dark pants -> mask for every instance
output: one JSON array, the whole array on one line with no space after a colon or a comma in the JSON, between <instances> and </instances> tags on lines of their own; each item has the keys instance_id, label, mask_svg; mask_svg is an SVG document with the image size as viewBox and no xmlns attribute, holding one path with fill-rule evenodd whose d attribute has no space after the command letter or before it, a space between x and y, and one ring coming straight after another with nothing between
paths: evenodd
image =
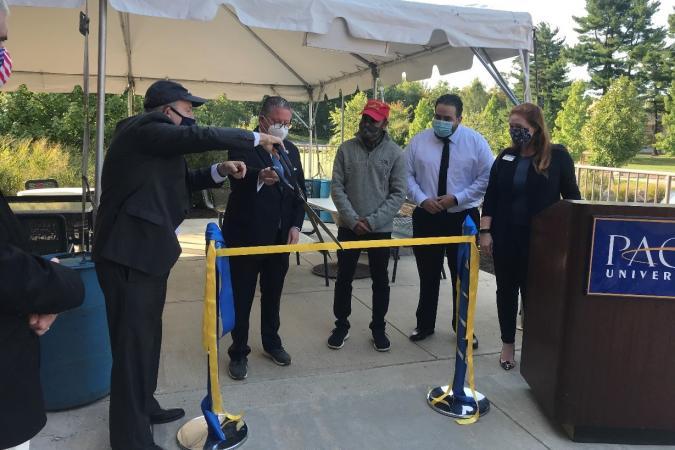
<instances>
[{"instance_id":1,"label":"dark pants","mask_svg":"<svg viewBox=\"0 0 675 450\"><path fill-rule=\"evenodd\" d=\"M372 331L385 331L385 316L388 310L390 295L388 267L390 247L367 249L372 283L372 319L370 325ZM335 285L333 310L336 318L335 324L337 328L349 329L350 325L348 318L351 312L352 283L361 250L341 250L337 251L338 265L338 271ZM352 230L340 227L338 231L338 240L343 241L376 240L391 238L391 233L371 233L361 236L356 235Z\"/></svg>"},{"instance_id":2,"label":"dark pants","mask_svg":"<svg viewBox=\"0 0 675 450\"><path fill-rule=\"evenodd\" d=\"M162 316L165 300L168 274L161 276L153 276L109 261L98 261L96 265L97 276L105 298L113 362L111 376L110 408L109 417L110 441L113 450L142 450L152 448L153 444L149 415L161 408L154 397L157 384L162 335Z\"/></svg>"},{"instance_id":3,"label":"dark pants","mask_svg":"<svg viewBox=\"0 0 675 450\"><path fill-rule=\"evenodd\" d=\"M413 249L416 260L420 283L420 290L418 307L416 313L418 330L432 332L435 328L443 257L446 256L450 270L452 287L453 323L455 329L456 304L457 252L457 243L448 245L414 246ZM435 214L431 214L419 207L413 211L413 237L437 237L458 236L462 235L462 225L467 215L471 216L477 226L479 222L479 213L477 207L455 213L442 212Z\"/></svg>"},{"instance_id":4,"label":"dark pants","mask_svg":"<svg viewBox=\"0 0 675 450\"><path fill-rule=\"evenodd\" d=\"M499 321L500 325L502 343L511 344L515 342L516 324L518 309L519 291L523 299L523 308L526 304L526 288L527 278L530 230L528 226L508 225L493 227L493 256L497 287L496 295Z\"/></svg>"},{"instance_id":5,"label":"dark pants","mask_svg":"<svg viewBox=\"0 0 675 450\"><path fill-rule=\"evenodd\" d=\"M259 275L260 275L261 307L261 332L263 348L267 351L279 349L283 346L278 332L280 327L280 303L285 277L289 267L289 253L279 254L244 256L233 257L229 258L234 299L235 313L235 326L232 332L233 342L228 351L231 360L239 360L247 356L251 350L248 344L249 325L250 315ZM278 238L277 243L287 243L282 241Z\"/></svg>"}]
</instances>

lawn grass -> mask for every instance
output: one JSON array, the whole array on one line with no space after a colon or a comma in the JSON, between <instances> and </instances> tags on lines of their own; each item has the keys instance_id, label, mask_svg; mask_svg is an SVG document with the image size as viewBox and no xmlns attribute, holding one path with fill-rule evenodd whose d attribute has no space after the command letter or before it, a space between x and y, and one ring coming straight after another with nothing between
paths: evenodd
<instances>
[{"instance_id":1,"label":"lawn grass","mask_svg":"<svg viewBox=\"0 0 675 450\"><path fill-rule=\"evenodd\" d=\"M646 155L638 155L630 161L624 168L630 169L643 170L673 172L675 173L675 157L663 155L658 156Z\"/></svg>"}]
</instances>

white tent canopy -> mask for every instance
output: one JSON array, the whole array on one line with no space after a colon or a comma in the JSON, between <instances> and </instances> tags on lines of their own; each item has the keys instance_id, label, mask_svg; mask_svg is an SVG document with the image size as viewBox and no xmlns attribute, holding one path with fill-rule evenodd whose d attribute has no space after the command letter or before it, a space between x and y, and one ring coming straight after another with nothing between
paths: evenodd
<instances>
[{"instance_id":1,"label":"white tent canopy","mask_svg":"<svg viewBox=\"0 0 675 450\"><path fill-rule=\"evenodd\" d=\"M518 102L494 66L493 61L520 55L528 87L529 72L528 55L533 48L532 20L529 14L476 8L435 5L397 0L8 0L11 5L11 39L8 46L14 60L13 75L6 89L13 89L22 84L37 92L68 92L83 81L87 64L90 84L107 93L144 92L153 81L169 78L181 82L196 95L211 98L224 94L232 100L259 100L266 94L281 95L291 101L309 101L310 146L312 141L314 101L376 86L377 82L391 84L399 82L404 71L408 81L430 78L434 64L444 74L470 69L475 54L514 103ZM83 63L83 41L76 9L88 11L90 17L98 17L97 27L91 27L90 36L98 40L98 53L87 63ZM103 158L103 127L97 127L96 146L96 180L100 180ZM104 123L105 96L98 96L97 123ZM83 163L86 167L88 127L84 127ZM117 12L108 15L108 4Z\"/></svg>"},{"instance_id":2,"label":"white tent canopy","mask_svg":"<svg viewBox=\"0 0 675 450\"><path fill-rule=\"evenodd\" d=\"M430 78L434 64L442 74L470 69L476 49L484 49L486 58L494 61L515 56L532 49L532 23L529 13L522 13L389 0L108 0L116 12L107 16L107 35L106 92L121 93L131 86L140 94L155 80L169 78L179 81L196 94L210 98L223 94L234 100L257 100L266 94L279 94L292 101L316 100L371 88L374 72L382 84L399 83L403 71L409 81ZM42 7L12 7L11 40L7 43L16 65L9 89L25 83L33 91L66 92L82 82L82 37L78 31L78 12L72 8L84 8L85 0L10 0L10 4ZM90 16L97 17L99 1L89 0ZM98 71L94 58L89 68L93 81ZM92 26L91 37L97 39L97 30Z\"/></svg>"}]
</instances>

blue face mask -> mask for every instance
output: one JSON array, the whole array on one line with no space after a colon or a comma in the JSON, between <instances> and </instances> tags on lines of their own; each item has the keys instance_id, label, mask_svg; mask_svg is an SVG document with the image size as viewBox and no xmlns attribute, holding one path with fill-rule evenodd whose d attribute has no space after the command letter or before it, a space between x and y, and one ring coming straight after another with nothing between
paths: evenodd
<instances>
[{"instance_id":1,"label":"blue face mask","mask_svg":"<svg viewBox=\"0 0 675 450\"><path fill-rule=\"evenodd\" d=\"M453 122L440 120L436 119L432 119L432 127L436 135L441 138L446 138L452 135L455 130Z\"/></svg>"},{"instance_id":2,"label":"blue face mask","mask_svg":"<svg viewBox=\"0 0 675 450\"><path fill-rule=\"evenodd\" d=\"M180 125L183 126L191 126L196 125L196 119L184 116L174 108L172 107L171 106L171 110L182 118Z\"/></svg>"}]
</instances>

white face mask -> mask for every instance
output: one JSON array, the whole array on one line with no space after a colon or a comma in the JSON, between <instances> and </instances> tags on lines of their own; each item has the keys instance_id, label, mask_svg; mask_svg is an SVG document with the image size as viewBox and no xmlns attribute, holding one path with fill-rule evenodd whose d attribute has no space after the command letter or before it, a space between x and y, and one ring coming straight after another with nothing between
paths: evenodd
<instances>
[{"instance_id":1,"label":"white face mask","mask_svg":"<svg viewBox=\"0 0 675 450\"><path fill-rule=\"evenodd\" d=\"M267 130L267 134L277 137L283 140L287 137L289 131L288 127L282 124L274 124L270 126L269 126Z\"/></svg>"}]
</instances>

